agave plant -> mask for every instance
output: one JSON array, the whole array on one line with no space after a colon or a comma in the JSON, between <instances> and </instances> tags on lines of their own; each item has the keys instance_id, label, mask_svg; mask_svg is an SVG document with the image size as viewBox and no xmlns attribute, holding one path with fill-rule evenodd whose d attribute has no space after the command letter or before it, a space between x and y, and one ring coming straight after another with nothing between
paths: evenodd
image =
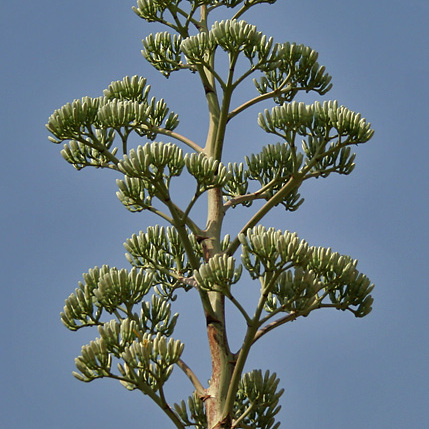
<instances>
[{"instance_id":1,"label":"agave plant","mask_svg":"<svg viewBox=\"0 0 429 429\"><path fill-rule=\"evenodd\" d=\"M54 112L47 123L53 143L63 143L62 157L77 169L92 167L115 170L123 177L117 181L119 201L131 212L150 212L160 218L165 226L150 227L126 240L127 259L132 268L128 270L104 265L89 270L66 302L60 319L72 331L97 326L99 337L82 347L82 353L76 360L76 377L85 383L100 378L114 378L130 390L138 389L153 400L178 428L276 428L281 424L275 420L282 391L276 374L257 370L245 373L246 361L255 342L278 327L322 308L335 308L362 317L371 312L373 283L357 269L357 261L328 249L311 246L294 233L261 226L259 222L278 205L289 211L296 211L304 201L299 192L301 185L308 179L328 176L333 173L347 175L353 172L355 156L350 147L368 142L373 134L370 124L360 115L331 100L310 104L294 101L300 92L324 95L332 88L331 77L318 62L318 54L309 47L292 43L278 43L241 19L249 9L264 3L273 4L274 0L138 0L133 10L142 20L163 24L168 31L151 34L143 40L142 54L146 60L166 77L183 70L194 74L196 83L203 88L207 103L208 125L205 142L195 142L178 132L179 120L163 99L149 98L150 87L144 77L135 76L111 83L100 97L74 100ZM173 337L178 315L171 310L179 289L198 296L207 321L205 326L212 363L211 379L205 386L182 357L185 344ZM231 121L249 108L268 101L275 105L259 114L258 123L262 130L278 137L278 143L262 147L259 153L246 155L243 162L229 162L222 159L226 130ZM173 405L167 397L164 387L176 366L187 375L195 391L192 396ZM225 301L237 308L246 328L240 349L232 352L227 337ZM235 238L224 233L224 223L230 209L240 205L252 211ZM252 280L260 294L250 309L236 298L238 285ZM194 183L194 192L187 205L180 205L171 191L171 184L183 180ZM252 79L256 90L242 105L233 105L232 96L239 86ZM208 214L205 226L198 223L194 215L195 203L205 197ZM225 8L231 18L211 23L211 12ZM225 70L214 60L219 56L227 58ZM261 200L260 209L251 210L254 200ZM143 143L131 148L137 137Z\"/></svg>"}]
</instances>

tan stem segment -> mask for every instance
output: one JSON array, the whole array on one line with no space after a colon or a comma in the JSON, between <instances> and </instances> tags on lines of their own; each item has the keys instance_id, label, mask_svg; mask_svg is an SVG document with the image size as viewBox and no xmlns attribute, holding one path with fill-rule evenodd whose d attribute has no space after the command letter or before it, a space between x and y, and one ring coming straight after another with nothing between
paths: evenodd
<instances>
[{"instance_id":1,"label":"tan stem segment","mask_svg":"<svg viewBox=\"0 0 429 429\"><path fill-rule=\"evenodd\" d=\"M218 292L209 292L208 296L213 310L211 314L206 314L207 329L208 341L211 355L212 365L212 374L209 387L206 392L206 399L205 403L208 422L208 428L212 429L216 428L229 427L230 422L220 422L221 419L225 401L235 365L234 355L230 351L227 337L225 315L225 299L224 295ZM205 237L202 243L204 257L206 261L221 251L220 244L220 233L222 224L223 210L222 193L220 189L211 189L208 194L208 222Z\"/></svg>"}]
</instances>

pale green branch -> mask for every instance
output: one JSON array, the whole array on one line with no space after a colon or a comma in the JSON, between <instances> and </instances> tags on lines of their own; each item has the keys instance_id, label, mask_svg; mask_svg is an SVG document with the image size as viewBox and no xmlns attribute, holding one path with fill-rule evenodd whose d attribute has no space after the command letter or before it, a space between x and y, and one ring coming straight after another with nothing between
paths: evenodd
<instances>
[{"instance_id":1,"label":"pale green branch","mask_svg":"<svg viewBox=\"0 0 429 429\"><path fill-rule=\"evenodd\" d=\"M239 232L245 234L247 230L257 225L257 224L272 208L280 203L288 194L301 185L303 178L302 174L300 174L295 176L291 176L287 183L266 202L253 216L245 225ZM232 256L238 248L239 244L238 235L230 244L227 249L225 253Z\"/></svg>"},{"instance_id":2,"label":"pale green branch","mask_svg":"<svg viewBox=\"0 0 429 429\"><path fill-rule=\"evenodd\" d=\"M348 139L346 141L331 148L326 151L321 150L317 152L301 170L299 174L303 175L303 180L306 180L312 177L316 177L324 172L320 171L308 174L308 173L319 160L323 157L328 156L333 153L337 152L343 148L352 144L359 144ZM319 146L323 147L327 144L332 140L339 136L333 136L331 137L327 136L324 144Z\"/></svg>"},{"instance_id":3,"label":"pale green branch","mask_svg":"<svg viewBox=\"0 0 429 429\"><path fill-rule=\"evenodd\" d=\"M244 103L236 108L230 112L228 116L228 120L232 119L233 118L245 110L260 102L273 98L279 95L280 94L278 90L274 91L272 91L268 93L260 95ZM282 92L287 92L286 90Z\"/></svg>"},{"instance_id":4,"label":"pale green branch","mask_svg":"<svg viewBox=\"0 0 429 429\"><path fill-rule=\"evenodd\" d=\"M177 15L177 13L181 14L183 16L187 16L187 15L182 9L177 6L172 3L174 2L168 2L168 4L167 8L172 16L177 26L178 32L180 33L185 30Z\"/></svg>"},{"instance_id":5,"label":"pale green branch","mask_svg":"<svg viewBox=\"0 0 429 429\"><path fill-rule=\"evenodd\" d=\"M198 396L201 398L205 396L205 389L202 385L198 378L188 365L181 359L179 359L177 363L179 367L185 374L188 377L192 384L195 388Z\"/></svg>"},{"instance_id":6,"label":"pale green branch","mask_svg":"<svg viewBox=\"0 0 429 429\"><path fill-rule=\"evenodd\" d=\"M205 61L201 61L200 65L204 67L216 80L219 84L223 90L228 86L210 63Z\"/></svg>"},{"instance_id":7,"label":"pale green branch","mask_svg":"<svg viewBox=\"0 0 429 429\"><path fill-rule=\"evenodd\" d=\"M161 385L159 389L159 394L160 404L158 404L169 418L170 418L177 428L181 429L185 429L185 427L177 415L169 405L166 400L163 388Z\"/></svg>"},{"instance_id":8,"label":"pale green branch","mask_svg":"<svg viewBox=\"0 0 429 429\"><path fill-rule=\"evenodd\" d=\"M237 20L248 10L253 6L252 2L248 1L249 2L245 2L245 4L236 12L232 18Z\"/></svg>"},{"instance_id":9,"label":"pale green branch","mask_svg":"<svg viewBox=\"0 0 429 429\"><path fill-rule=\"evenodd\" d=\"M172 213L172 218L168 217L169 223L177 228L179 226L187 226L194 235L199 236L203 234L203 230L199 227L193 221L189 216L187 211L183 212L171 199L169 196L163 203L168 207L171 213L175 212L175 217Z\"/></svg>"},{"instance_id":10,"label":"pale green branch","mask_svg":"<svg viewBox=\"0 0 429 429\"><path fill-rule=\"evenodd\" d=\"M173 224L173 219L169 216L160 210L152 206L147 206L145 209L157 215L168 222L168 223Z\"/></svg>"},{"instance_id":11,"label":"pale green branch","mask_svg":"<svg viewBox=\"0 0 429 429\"><path fill-rule=\"evenodd\" d=\"M240 204L253 201L257 199L263 199L265 198L263 194L259 194L258 192L254 192L254 193L245 194L230 198L229 200L224 203L224 210L225 212L230 208Z\"/></svg>"},{"instance_id":12,"label":"pale green branch","mask_svg":"<svg viewBox=\"0 0 429 429\"><path fill-rule=\"evenodd\" d=\"M264 199L268 197L264 194L279 182L280 173L276 171L276 175L273 179L258 190L252 193L250 193L233 197L231 199L224 203L224 211L226 212L229 208L239 204L252 201L258 199Z\"/></svg>"},{"instance_id":13,"label":"pale green branch","mask_svg":"<svg viewBox=\"0 0 429 429\"><path fill-rule=\"evenodd\" d=\"M243 316L247 323L248 324L250 324L252 321L251 317L248 314L244 308L236 298L230 293L229 292L226 296L231 302L240 312Z\"/></svg>"},{"instance_id":14,"label":"pale green branch","mask_svg":"<svg viewBox=\"0 0 429 429\"><path fill-rule=\"evenodd\" d=\"M268 281L266 285L261 277L261 294L253 317L249 322L243 343L238 353L238 356L228 390L228 392L223 411L223 416L224 418L229 415L232 410L236 395L240 379L252 345L254 341L254 337L261 325L261 316L269 293L281 272L279 269L277 272L272 274L272 277Z\"/></svg>"},{"instance_id":15,"label":"pale green branch","mask_svg":"<svg viewBox=\"0 0 429 429\"><path fill-rule=\"evenodd\" d=\"M177 140L185 144L196 151L198 153L203 152L203 148L201 147L190 139L180 134L173 131L158 127L155 126L150 128L156 133L168 136Z\"/></svg>"},{"instance_id":16,"label":"pale green branch","mask_svg":"<svg viewBox=\"0 0 429 429\"><path fill-rule=\"evenodd\" d=\"M118 158L113 155L104 145L96 143L91 143L83 138L76 138L75 140L91 148L96 150L111 161L111 162L115 165L110 167L110 168L118 171L117 166L120 162ZM91 137L95 141L97 140L95 136ZM90 137L89 134L88 137Z\"/></svg>"},{"instance_id":17,"label":"pale green branch","mask_svg":"<svg viewBox=\"0 0 429 429\"><path fill-rule=\"evenodd\" d=\"M183 218L186 224L186 220L189 218L189 214L199 197L202 195L197 189L197 192L192 196L191 200L188 205L184 212L183 211L182 220ZM198 185L197 186L198 188Z\"/></svg>"},{"instance_id":18,"label":"pale green branch","mask_svg":"<svg viewBox=\"0 0 429 429\"><path fill-rule=\"evenodd\" d=\"M198 6L194 5L193 5L189 14L188 14L180 9L179 12L180 14L184 13L184 16L187 18L186 21L184 28L188 28L189 23L192 23L196 29L199 29L200 25L200 22L197 20L193 18L193 16L198 9Z\"/></svg>"},{"instance_id":19,"label":"pale green branch","mask_svg":"<svg viewBox=\"0 0 429 429\"><path fill-rule=\"evenodd\" d=\"M293 312L292 312L287 315L278 319L263 327L257 331L253 339L252 344L254 343L267 333L279 326L290 321L292 321L296 319L296 318L300 316L300 314Z\"/></svg>"},{"instance_id":20,"label":"pale green branch","mask_svg":"<svg viewBox=\"0 0 429 429\"><path fill-rule=\"evenodd\" d=\"M242 7L238 10L232 18L233 19L237 19L240 17L245 13L252 7L258 4L267 3L267 0L255 0L253 1L246 1Z\"/></svg>"},{"instance_id":21,"label":"pale green branch","mask_svg":"<svg viewBox=\"0 0 429 429\"><path fill-rule=\"evenodd\" d=\"M246 102L239 106L229 113L228 117L228 121L229 120L236 116L243 111L251 107L256 104L269 99L274 98L280 95L294 90L295 91L303 90L306 88L294 88L290 83L288 84L291 77L291 72L289 72L287 76L282 83L278 88L272 91L265 94L260 95Z\"/></svg>"},{"instance_id":22,"label":"pale green branch","mask_svg":"<svg viewBox=\"0 0 429 429\"><path fill-rule=\"evenodd\" d=\"M243 343L238 353L238 357L234 369L229 386L228 391L223 410L222 416L225 418L230 414L233 408L237 390L244 366L248 356L250 349L252 345L254 336L258 328L258 321L263 308L263 299L261 295L254 317L248 325Z\"/></svg>"},{"instance_id":23,"label":"pale green branch","mask_svg":"<svg viewBox=\"0 0 429 429\"><path fill-rule=\"evenodd\" d=\"M260 63L257 64L257 65L251 66L251 68L237 79L233 84L232 86L234 90L235 90L238 85L254 72L256 71L258 66Z\"/></svg>"},{"instance_id":24,"label":"pale green branch","mask_svg":"<svg viewBox=\"0 0 429 429\"><path fill-rule=\"evenodd\" d=\"M244 425L241 423L248 414L253 411L256 406L256 402L252 402L250 405L240 417L234 421L233 422L232 427L235 428L247 428L250 426Z\"/></svg>"}]
</instances>

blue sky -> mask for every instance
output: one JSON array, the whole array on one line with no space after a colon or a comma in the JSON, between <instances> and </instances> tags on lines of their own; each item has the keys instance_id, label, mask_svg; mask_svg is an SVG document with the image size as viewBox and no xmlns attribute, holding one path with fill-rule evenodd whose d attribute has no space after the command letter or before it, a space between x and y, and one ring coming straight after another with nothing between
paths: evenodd
<instances>
[{"instance_id":1,"label":"blue sky","mask_svg":"<svg viewBox=\"0 0 429 429\"><path fill-rule=\"evenodd\" d=\"M295 231L312 245L325 246L359 259L359 267L376 285L374 310L366 319L356 319L350 314L324 310L286 326L259 342L246 367L276 370L286 391L282 399L282 428L417 429L429 426L428 259L428 151L429 3L424 0L399 1L279 0L275 6L261 6L245 18L278 42L291 41L307 44L320 53L319 60L333 77L333 90L322 99L335 99L368 119L377 133L369 143L356 148L358 165L352 175L312 181L301 190L307 202L293 215L279 209L263 220L265 225ZM68 332L58 319L65 299L73 292L83 272L96 265L127 266L122 245L125 239L159 220L146 214L134 215L124 209L115 196L114 174L88 169L78 172L60 158L60 147L49 143L44 125L53 110L76 98L101 95L111 81L138 74L148 78L154 96L161 97L181 116L180 132L198 140L205 134L204 97L191 74L174 75L167 81L140 56L141 39L157 28L137 18L130 9L134 1L102 0L40 0L36 2L2 2L0 33L2 83L0 111L2 152L1 187L3 198L0 215L2 228L1 337L1 420L4 428L61 428L172 427L148 399L109 380L80 383L70 375L81 347L97 334ZM187 295L177 308L182 314L177 336L186 343L185 360L196 368L202 379L208 378L207 349L196 326L205 324L193 297ZM225 161L237 161L271 141L255 124L257 109L231 127ZM186 380L177 372L172 394L192 391ZM227 227L236 230L246 214L244 210L233 213ZM239 344L240 328L231 333L232 340Z\"/></svg>"}]
</instances>

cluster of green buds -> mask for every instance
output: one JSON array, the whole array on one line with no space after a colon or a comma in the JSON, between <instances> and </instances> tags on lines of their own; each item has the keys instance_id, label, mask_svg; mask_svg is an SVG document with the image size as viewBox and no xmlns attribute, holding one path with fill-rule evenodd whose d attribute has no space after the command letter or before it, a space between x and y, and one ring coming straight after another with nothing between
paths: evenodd
<instances>
[{"instance_id":1,"label":"cluster of green buds","mask_svg":"<svg viewBox=\"0 0 429 429\"><path fill-rule=\"evenodd\" d=\"M152 208L152 194L147 192L147 184L142 179L125 176L123 180L117 179L116 183L119 189L116 194L121 203L123 204L126 209L132 212L140 212L144 210Z\"/></svg>"},{"instance_id":2,"label":"cluster of green buds","mask_svg":"<svg viewBox=\"0 0 429 429\"><path fill-rule=\"evenodd\" d=\"M49 140L54 143L59 143L62 141L69 139L79 139L85 130L90 128L96 121L98 110L103 101L101 97L97 98L85 97L80 100L74 100L72 103L68 103L59 109L55 110L48 120L47 128L56 138L49 136Z\"/></svg>"},{"instance_id":3,"label":"cluster of green buds","mask_svg":"<svg viewBox=\"0 0 429 429\"><path fill-rule=\"evenodd\" d=\"M227 201L230 199L244 195L248 193L249 186L248 175L247 171L244 167L244 163L229 163L227 167L230 175L230 179L225 185L223 192L224 200ZM242 204L248 207L252 205L252 201L247 200L242 202Z\"/></svg>"},{"instance_id":4,"label":"cluster of green buds","mask_svg":"<svg viewBox=\"0 0 429 429\"><path fill-rule=\"evenodd\" d=\"M299 315L306 315L314 309L325 307L332 307L342 310L349 310L357 317L362 317L370 312L373 300L370 294L374 286L367 277L359 272L356 267L358 261L324 248L310 247L307 243L288 231L284 232L259 226L254 228L239 236L242 247L242 262L244 267L253 279L260 279L263 290L269 295L265 304L265 310L273 315L279 312L293 313Z\"/></svg>"},{"instance_id":5,"label":"cluster of green buds","mask_svg":"<svg viewBox=\"0 0 429 429\"><path fill-rule=\"evenodd\" d=\"M195 392L189 397L186 403L183 399L180 403L174 403L174 409L181 421L185 426L195 427L195 429L207 429L207 420L204 403L202 399Z\"/></svg>"},{"instance_id":6,"label":"cluster of green buds","mask_svg":"<svg viewBox=\"0 0 429 429\"><path fill-rule=\"evenodd\" d=\"M181 174L185 165L187 171L196 181L195 199L207 191L214 188L221 188L226 185L231 177L231 174L225 166L217 160L202 153L195 153L183 155L183 151L176 145L171 143L153 142L130 150L118 163L118 170L125 175L124 180L116 180L119 188L118 197L125 207L131 211L140 211L151 207L153 197L157 197L161 201L165 203L170 200L170 183L172 178Z\"/></svg>"},{"instance_id":7,"label":"cluster of green buds","mask_svg":"<svg viewBox=\"0 0 429 429\"><path fill-rule=\"evenodd\" d=\"M107 350L105 342L100 338L97 339L82 347L80 356L75 359L76 368L81 372L73 372L73 374L79 381L89 382L95 379L111 376L112 357Z\"/></svg>"},{"instance_id":8,"label":"cluster of green buds","mask_svg":"<svg viewBox=\"0 0 429 429\"><path fill-rule=\"evenodd\" d=\"M194 277L200 288L212 291L219 291L225 295L229 295L230 286L238 282L241 276L242 270L242 266L240 265L235 269L235 258L229 257L225 254L217 254L210 259L207 263L201 265L199 269L194 271Z\"/></svg>"},{"instance_id":9,"label":"cluster of green buds","mask_svg":"<svg viewBox=\"0 0 429 429\"><path fill-rule=\"evenodd\" d=\"M277 378L276 373L271 374L267 370L264 375L261 370L254 370L243 375L240 381L234 406L234 415L237 417L234 423L237 428L241 422L242 427L257 427L261 429L276 429L280 426L280 422L275 422L275 416L280 410L279 400L285 389L278 390L279 379Z\"/></svg>"},{"instance_id":10,"label":"cluster of green buds","mask_svg":"<svg viewBox=\"0 0 429 429\"><path fill-rule=\"evenodd\" d=\"M159 335L170 337L176 324L178 315L171 315L171 311L170 304L153 294L151 303L147 302L143 302L142 309L140 315L134 314L132 318L126 318L119 321L113 319L99 326L98 330L107 348L112 355L118 358L131 343L137 339L142 338L143 333L148 333L154 336Z\"/></svg>"},{"instance_id":11,"label":"cluster of green buds","mask_svg":"<svg viewBox=\"0 0 429 429\"><path fill-rule=\"evenodd\" d=\"M177 30L183 30L188 28L189 22L193 20L194 15L200 6L208 6L210 11L223 6L227 8L234 8L242 4L241 13L258 4L266 3L273 4L278 0L186 0L186 4L183 0L137 0L137 5L132 8L136 15L148 22L159 22ZM167 21L167 13L173 18L173 24ZM180 23L180 18L187 17L184 23ZM181 9L184 3L189 10Z\"/></svg>"},{"instance_id":12,"label":"cluster of green buds","mask_svg":"<svg viewBox=\"0 0 429 429\"><path fill-rule=\"evenodd\" d=\"M271 273L284 271L286 267L290 267L302 263L308 258L309 252L309 247L307 241L299 239L296 233L292 233L288 231L283 232L272 228L268 229L262 226L258 226L248 230L246 234L240 234L239 239L242 246L242 261L245 268L254 280Z\"/></svg>"},{"instance_id":13,"label":"cluster of green buds","mask_svg":"<svg viewBox=\"0 0 429 429\"><path fill-rule=\"evenodd\" d=\"M199 195L210 189L217 188L221 188L226 185L231 177L231 175L227 168L220 162L212 157L208 157L202 153L197 154L193 152L191 155L187 154L184 159L188 172L197 180L197 190L196 194Z\"/></svg>"},{"instance_id":14,"label":"cluster of green buds","mask_svg":"<svg viewBox=\"0 0 429 429\"><path fill-rule=\"evenodd\" d=\"M165 144L161 142L153 142L129 151L118 164L118 169L125 175L131 178L136 178L142 180L151 197L156 196L162 200L168 198L167 192L172 177L180 175L184 166L183 151L177 146L170 143Z\"/></svg>"},{"instance_id":15,"label":"cluster of green buds","mask_svg":"<svg viewBox=\"0 0 429 429\"><path fill-rule=\"evenodd\" d=\"M299 169L302 163L303 158L302 154L296 152L287 145L278 143L279 144L265 146L259 154L249 156L245 156L245 160L248 167L247 174L249 180L253 180L259 182L265 199L269 199L283 187L288 181ZM281 202L286 210L293 211L297 210L304 200L300 199L300 195L296 190L292 190Z\"/></svg>"},{"instance_id":16,"label":"cluster of green buds","mask_svg":"<svg viewBox=\"0 0 429 429\"><path fill-rule=\"evenodd\" d=\"M317 61L318 57L318 53L309 47L301 44L287 43L277 44L278 57L278 61L275 69L264 69L264 75L259 79L254 79L253 81L256 88L260 94L277 93L273 99L276 103L281 105L292 100L299 90L314 91L322 95L328 92L332 87L331 76L326 73L325 67L320 65Z\"/></svg>"},{"instance_id":17,"label":"cluster of green buds","mask_svg":"<svg viewBox=\"0 0 429 429\"><path fill-rule=\"evenodd\" d=\"M61 317L63 323L69 330L77 330L83 327L96 325L100 326L104 323L101 319L102 313L114 314L122 319L127 316L139 321L140 326L147 328L151 331L171 335L170 329L174 326L177 316L171 317L170 308L167 304L167 296L161 298L154 295L151 304L142 300L159 281L151 270L138 269L134 267L130 271L114 268L105 265L101 268L96 267L83 275L84 282L79 282L79 287L67 299ZM132 311L136 305L142 308L140 318ZM162 325L169 329L155 330Z\"/></svg>"},{"instance_id":18,"label":"cluster of green buds","mask_svg":"<svg viewBox=\"0 0 429 429\"><path fill-rule=\"evenodd\" d=\"M80 373L74 372L74 376L82 381L89 382L97 378L108 377L117 379L129 390L139 389L149 396L154 397L171 375L173 368L180 358L184 347L180 341L166 338L160 334L153 337L149 333L144 333L130 344L122 347L123 351L119 353L115 343L109 335L117 335L113 330L106 329L103 333L104 337L97 338L88 345L82 347L81 356L75 359L75 363ZM119 375L112 373L112 354L121 358L124 364L118 364ZM128 332L121 327L121 334L125 337L133 334L133 329ZM131 323L128 328L132 327Z\"/></svg>"},{"instance_id":19,"label":"cluster of green buds","mask_svg":"<svg viewBox=\"0 0 429 429\"><path fill-rule=\"evenodd\" d=\"M242 53L249 61L249 69L233 83L235 87L252 73L258 70L264 75L260 78L253 81L259 93L263 95L273 92L273 99L280 104L292 100L298 91L315 91L321 94L328 92L332 86L331 77L326 72L324 66L320 66L317 61L318 56L317 52L306 46L293 43L274 43L273 38L268 38L257 30L256 26L249 24L243 20L232 19L215 22L207 32L199 32L192 36L189 31L190 18L182 25L170 24L177 33L173 34L165 31L150 35L143 40L143 48L142 53L146 60L166 77L176 70L189 69L194 72L201 66L209 68L214 74L219 83L224 87L226 83L212 68L208 60L219 47L235 59ZM176 24L180 17L173 9L168 7L167 2L141 1L135 10L138 15L145 19L152 21L166 22L162 16L167 10L174 15ZM264 3L256 1L250 2L246 1L244 7L249 9L253 4ZM215 2L219 5L225 2ZM238 4L242 2L232 2Z\"/></svg>"},{"instance_id":20,"label":"cluster of green buds","mask_svg":"<svg viewBox=\"0 0 429 429\"><path fill-rule=\"evenodd\" d=\"M80 373L73 373L79 380L88 382L98 378L107 377L117 379L129 389L139 388L144 393L153 397L169 377L183 350L183 343L167 338L172 335L179 314L171 314L171 305L166 298L153 294L150 302L143 299L155 285L154 275L150 271L134 268L130 271L114 269L106 265L101 268L96 267L83 276L85 282L79 282L79 288L67 299L61 318L66 327L74 331L83 327L97 325L100 337L82 347L81 356L75 359L76 366ZM115 357L124 363L118 365L119 373L112 372L112 361ZM116 319L101 321L103 313L114 315ZM141 306L140 315L134 312L134 306Z\"/></svg>"},{"instance_id":21,"label":"cluster of green buds","mask_svg":"<svg viewBox=\"0 0 429 429\"><path fill-rule=\"evenodd\" d=\"M117 268L111 268L108 272L99 279L97 288L93 290L94 296L103 308L110 313L114 312L118 307L124 304L127 305L139 303L150 290L153 285L153 277L150 273L146 273L133 267L129 272L125 269L118 270Z\"/></svg>"},{"instance_id":22,"label":"cluster of green buds","mask_svg":"<svg viewBox=\"0 0 429 429\"><path fill-rule=\"evenodd\" d=\"M306 316L313 308L318 308L319 302L318 292L322 287L321 283L312 270L305 271L302 267L296 266L294 270L283 271L276 280L269 293L268 298L265 304L265 310L269 313L276 313L280 310L285 312L297 314Z\"/></svg>"},{"instance_id":23,"label":"cluster of green buds","mask_svg":"<svg viewBox=\"0 0 429 429\"><path fill-rule=\"evenodd\" d=\"M289 144L293 144L293 136L297 134L304 137L309 136L330 139L325 136L334 130L336 137L346 137L351 144L363 143L369 140L374 133L369 124L361 115L353 112L343 106L339 106L336 101L323 102L323 103L316 102L311 105L296 101L274 107L271 112L266 109L263 114L261 113L258 118L258 122L264 131L278 135L286 140Z\"/></svg>"},{"instance_id":24,"label":"cluster of green buds","mask_svg":"<svg viewBox=\"0 0 429 429\"><path fill-rule=\"evenodd\" d=\"M270 111L266 110L259 115L258 122L262 129L268 133L274 134L282 138L292 151L292 155L296 160L296 166L303 165L299 172L305 178L321 176L325 177L334 172L341 174L349 174L353 171L355 154L351 153L350 145L364 143L372 137L374 132L371 128L371 124L366 121L361 115L351 111L343 106L338 106L337 101L322 103L316 102L310 106L302 102L294 102L275 107ZM298 152L296 141L297 136L304 137L302 141L302 154Z\"/></svg>"},{"instance_id":25,"label":"cluster of green buds","mask_svg":"<svg viewBox=\"0 0 429 429\"><path fill-rule=\"evenodd\" d=\"M288 182L292 175L298 172L303 160L303 155L299 153L295 153L288 145L278 143L265 146L259 154L254 154L245 157L246 169L243 163L236 163L227 165L231 176L224 189L224 199L233 205L242 204L249 207L252 203L252 198L256 198L268 200L272 197ZM278 203L283 205L287 211L296 211L304 201L295 188ZM260 187L253 193L251 198L247 199L242 197L249 191L251 181L258 183Z\"/></svg>"},{"instance_id":26,"label":"cluster of green buds","mask_svg":"<svg viewBox=\"0 0 429 429\"><path fill-rule=\"evenodd\" d=\"M121 81L112 82L104 92L104 96L96 98L85 97L80 100L75 100L56 110L50 117L46 126L53 135L50 140L57 144L69 140L61 153L67 162L80 169L86 166L105 167L116 169L119 161L116 155L118 147L113 145L116 135L120 136L124 155L127 151L127 140L130 133L134 132L151 140L155 139L160 129L170 131L177 127L179 122L176 114L170 112L164 100L148 99L150 86L146 84L146 79L134 75L132 78L126 77Z\"/></svg>"},{"instance_id":27,"label":"cluster of green buds","mask_svg":"<svg viewBox=\"0 0 429 429\"><path fill-rule=\"evenodd\" d=\"M166 298L172 298L174 294L174 290L180 287L187 289L189 288L181 279L191 277L193 273L191 264L187 257L183 243L175 227L170 227L165 228L158 226L148 228L146 232L140 231L139 235L133 234L124 244L127 251L126 257L129 262L135 267L141 268L151 272L154 277L156 291ZM194 234L188 234L188 239L192 247L195 257L202 261L202 250L200 245L196 240Z\"/></svg>"},{"instance_id":28,"label":"cluster of green buds","mask_svg":"<svg viewBox=\"0 0 429 429\"><path fill-rule=\"evenodd\" d=\"M142 302L142 308L138 321L142 331L155 335L159 333L167 337L172 336L179 315L176 313L172 316L171 309L171 303L164 297L160 293L158 297L155 293L152 297L151 302L145 301Z\"/></svg>"},{"instance_id":29,"label":"cluster of green buds","mask_svg":"<svg viewBox=\"0 0 429 429\"><path fill-rule=\"evenodd\" d=\"M182 51L180 47L182 39L180 35L175 34L171 34L167 32L161 32L154 34L156 35L151 34L142 41L144 48L141 52L144 57L151 65L162 73L165 77L169 77L172 72L186 67L182 61Z\"/></svg>"},{"instance_id":30,"label":"cluster of green buds","mask_svg":"<svg viewBox=\"0 0 429 429\"><path fill-rule=\"evenodd\" d=\"M140 389L145 393L152 394L160 390L172 373L174 366L179 360L185 346L179 340L167 339L159 334L153 337L148 333L144 333L142 337L132 343L121 355L124 364L118 364L118 368L122 376L121 383L129 390Z\"/></svg>"},{"instance_id":31,"label":"cluster of green buds","mask_svg":"<svg viewBox=\"0 0 429 429\"><path fill-rule=\"evenodd\" d=\"M302 102L287 103L259 114L258 123L264 131L278 136L283 140L275 145L265 146L259 154L254 154L245 157L246 168L243 163L228 164L228 169L232 178L224 186L224 197L233 206L239 204L250 206L255 198L268 200L278 192L293 178L301 182L312 177L326 177L333 173L348 175L353 171L355 155L351 150L351 145L367 142L373 135L372 125L359 115L333 101L308 105ZM287 210L294 211L303 203L297 188L292 188L277 204L282 204ZM260 188L251 193L249 180L259 182ZM298 137L303 138L300 146L296 141Z\"/></svg>"},{"instance_id":32,"label":"cluster of green buds","mask_svg":"<svg viewBox=\"0 0 429 429\"><path fill-rule=\"evenodd\" d=\"M233 409L233 427L241 427L245 428L256 427L263 429L276 429L280 426L280 422L275 422L275 417L280 410L279 400L285 389L278 389L279 380L275 373L271 374L267 370L264 375L261 370L254 370L243 375L240 381ZM205 408L203 400L195 393L187 399L187 403L183 400L178 404L174 404L174 409L184 425L194 427L198 429L207 429L207 420L205 412Z\"/></svg>"},{"instance_id":33,"label":"cluster of green buds","mask_svg":"<svg viewBox=\"0 0 429 429\"><path fill-rule=\"evenodd\" d=\"M66 299L64 308L61 314L61 320L66 327L71 330L76 330L84 326L98 325L103 309L102 305L97 305L94 292L98 287L99 280L110 272L110 267L104 264L101 268L97 267L88 271L88 273L83 274L84 282L79 282L78 286L72 294Z\"/></svg>"}]
</instances>

